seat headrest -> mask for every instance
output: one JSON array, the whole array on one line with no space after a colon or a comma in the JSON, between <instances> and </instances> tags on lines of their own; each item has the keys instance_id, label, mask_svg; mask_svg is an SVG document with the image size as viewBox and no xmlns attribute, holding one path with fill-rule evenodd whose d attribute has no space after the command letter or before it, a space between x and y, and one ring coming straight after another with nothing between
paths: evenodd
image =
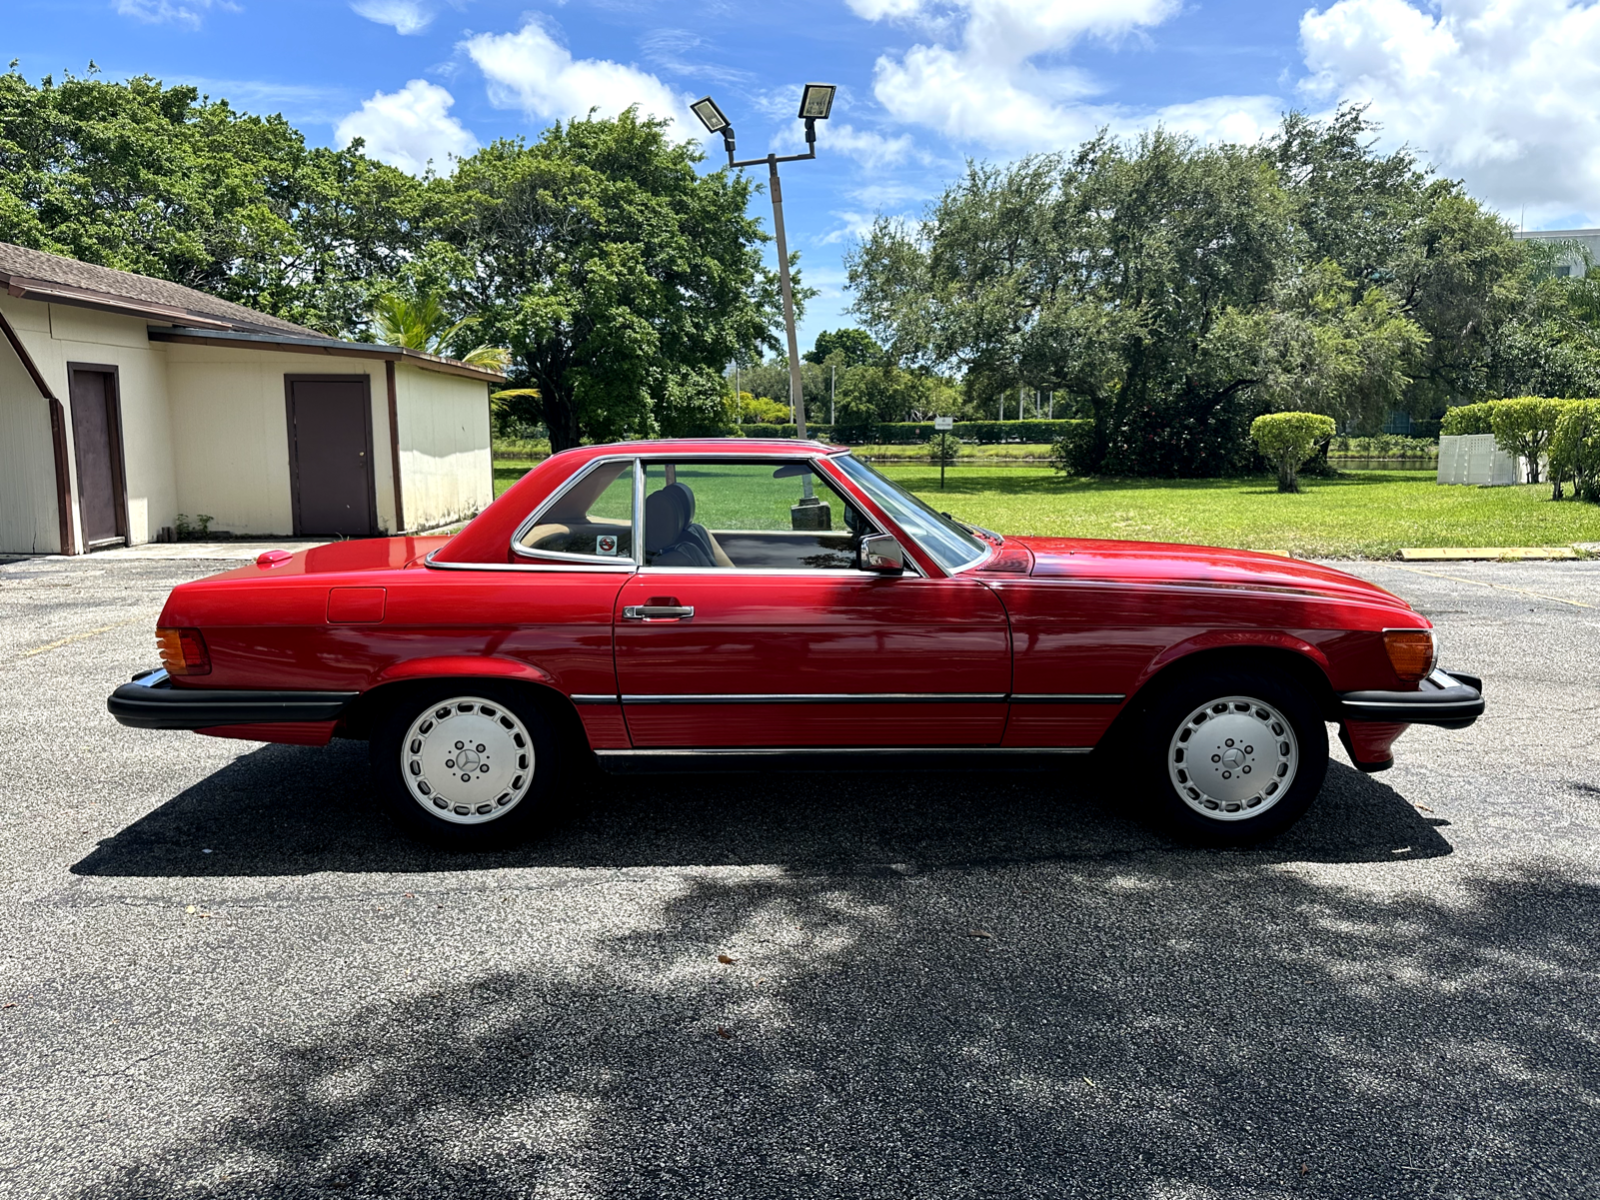
<instances>
[{"instance_id":1,"label":"seat headrest","mask_svg":"<svg viewBox=\"0 0 1600 1200\"><path fill-rule=\"evenodd\" d=\"M687 523L684 499L669 487L648 495L645 501L645 549L653 554L680 541Z\"/></svg>"},{"instance_id":2,"label":"seat headrest","mask_svg":"<svg viewBox=\"0 0 1600 1200\"><path fill-rule=\"evenodd\" d=\"M662 490L676 492L680 497L681 502L686 509L685 522L686 526L693 521L696 504L693 491L684 482L676 481Z\"/></svg>"}]
</instances>

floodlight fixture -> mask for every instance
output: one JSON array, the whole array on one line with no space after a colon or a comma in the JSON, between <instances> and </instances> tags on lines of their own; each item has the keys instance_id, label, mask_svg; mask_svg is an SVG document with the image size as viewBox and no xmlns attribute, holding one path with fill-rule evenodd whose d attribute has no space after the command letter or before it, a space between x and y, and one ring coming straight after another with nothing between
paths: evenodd
<instances>
[{"instance_id":1,"label":"floodlight fixture","mask_svg":"<svg viewBox=\"0 0 1600 1200\"><path fill-rule=\"evenodd\" d=\"M719 133L730 126L730 122L711 97L708 95L690 105L691 109L711 134Z\"/></svg>"},{"instance_id":2,"label":"floodlight fixture","mask_svg":"<svg viewBox=\"0 0 1600 1200\"><path fill-rule=\"evenodd\" d=\"M837 87L831 84L809 83L803 87L798 117L804 121L807 149L804 154L779 155L771 152L760 158L740 161L735 158L734 131L727 117L708 95L689 106L709 132L723 136L730 169L766 164L769 172L769 192L773 207L776 248L787 345L790 381L790 400L799 439L806 438L806 422L788 254L783 216L782 193L778 170L779 163L816 159L816 121L829 118ZM815 497L808 474L802 481L803 498L796 508L796 522L804 515L810 518L821 502ZM810 528L814 526L796 524L796 528Z\"/></svg>"},{"instance_id":3,"label":"floodlight fixture","mask_svg":"<svg viewBox=\"0 0 1600 1200\"><path fill-rule=\"evenodd\" d=\"M803 87L798 117L809 120L828 119L837 89L835 85L815 83L808 83Z\"/></svg>"}]
</instances>

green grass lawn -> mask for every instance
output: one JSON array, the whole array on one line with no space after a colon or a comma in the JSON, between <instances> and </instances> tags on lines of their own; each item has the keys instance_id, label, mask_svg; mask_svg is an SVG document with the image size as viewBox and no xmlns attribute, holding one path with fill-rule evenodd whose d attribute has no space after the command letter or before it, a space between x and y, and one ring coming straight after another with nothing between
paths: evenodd
<instances>
[{"instance_id":1,"label":"green grass lawn","mask_svg":"<svg viewBox=\"0 0 1600 1200\"><path fill-rule=\"evenodd\" d=\"M1579 541L1600 541L1600 507L1568 501L1551 502L1547 485L1492 488L1438 486L1432 471L1351 472L1332 479L1309 479L1302 495L1279 495L1271 478L1236 480L1106 480L1063 477L1048 468L950 468L941 494L937 467L879 464L886 475L958 518L1005 533L1188 542L1249 548L1308 557L1392 558L1402 547L1560 546ZM496 494L508 488L531 464L495 464Z\"/></svg>"}]
</instances>

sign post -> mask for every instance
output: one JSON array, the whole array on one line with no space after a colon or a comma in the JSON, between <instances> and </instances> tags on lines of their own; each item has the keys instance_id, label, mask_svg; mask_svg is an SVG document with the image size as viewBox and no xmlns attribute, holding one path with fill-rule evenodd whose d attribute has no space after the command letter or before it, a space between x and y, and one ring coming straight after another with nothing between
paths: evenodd
<instances>
[{"instance_id":1,"label":"sign post","mask_svg":"<svg viewBox=\"0 0 1600 1200\"><path fill-rule=\"evenodd\" d=\"M953 416L934 416L934 429L939 436L941 477L940 488L944 490L946 461L949 456L947 439L953 427Z\"/></svg>"}]
</instances>

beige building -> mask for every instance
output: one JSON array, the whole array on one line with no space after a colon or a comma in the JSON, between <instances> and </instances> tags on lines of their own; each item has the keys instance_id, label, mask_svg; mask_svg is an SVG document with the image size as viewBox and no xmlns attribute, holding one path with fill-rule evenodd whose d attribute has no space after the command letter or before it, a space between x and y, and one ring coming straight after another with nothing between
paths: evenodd
<instances>
[{"instance_id":1,"label":"beige building","mask_svg":"<svg viewBox=\"0 0 1600 1200\"><path fill-rule=\"evenodd\" d=\"M192 527L209 516L211 531L247 537L357 537L433 528L469 517L493 500L488 392L504 378L492 371L401 348L341 341L178 285L0 243L0 552L70 553L171 537L182 515Z\"/></svg>"}]
</instances>

